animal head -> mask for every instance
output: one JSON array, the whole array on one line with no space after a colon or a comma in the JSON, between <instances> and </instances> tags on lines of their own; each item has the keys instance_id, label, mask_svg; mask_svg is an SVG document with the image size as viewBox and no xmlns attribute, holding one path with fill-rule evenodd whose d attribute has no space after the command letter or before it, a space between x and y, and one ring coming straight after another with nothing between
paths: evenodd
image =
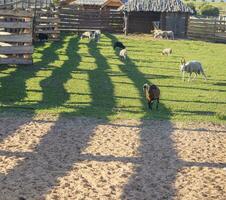
<instances>
[{"instance_id":1,"label":"animal head","mask_svg":"<svg viewBox=\"0 0 226 200\"><path fill-rule=\"evenodd\" d=\"M143 85L143 91L146 92L144 91L149 90L149 86L150 88L149 83L148 85L147 83Z\"/></svg>"},{"instance_id":2,"label":"animal head","mask_svg":"<svg viewBox=\"0 0 226 200\"><path fill-rule=\"evenodd\" d=\"M184 71L185 66L186 62L185 58L182 58L181 61L180 70L183 71Z\"/></svg>"}]
</instances>

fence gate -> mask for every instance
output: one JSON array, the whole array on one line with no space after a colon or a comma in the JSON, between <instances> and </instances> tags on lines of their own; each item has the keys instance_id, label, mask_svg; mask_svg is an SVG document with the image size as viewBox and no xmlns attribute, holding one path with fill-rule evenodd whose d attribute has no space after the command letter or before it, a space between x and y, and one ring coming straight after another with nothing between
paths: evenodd
<instances>
[{"instance_id":1,"label":"fence gate","mask_svg":"<svg viewBox=\"0 0 226 200\"><path fill-rule=\"evenodd\" d=\"M69 31L90 30L97 30L97 29L105 32L122 33L123 31L123 25L124 23L123 16L122 12L118 11L100 10L76 10L72 8L61 8L60 13L60 20L61 18L60 26L60 30L65 31Z\"/></svg>"},{"instance_id":2,"label":"fence gate","mask_svg":"<svg viewBox=\"0 0 226 200\"><path fill-rule=\"evenodd\" d=\"M190 18L188 28L188 37L193 39L197 39L215 42L226 42L226 20L222 19L214 18Z\"/></svg>"}]
</instances>

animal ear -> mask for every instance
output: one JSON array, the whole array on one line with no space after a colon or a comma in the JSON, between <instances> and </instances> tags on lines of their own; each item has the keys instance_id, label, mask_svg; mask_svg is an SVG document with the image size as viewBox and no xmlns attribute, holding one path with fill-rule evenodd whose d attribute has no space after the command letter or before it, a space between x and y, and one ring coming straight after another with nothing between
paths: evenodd
<instances>
[{"instance_id":1,"label":"animal ear","mask_svg":"<svg viewBox=\"0 0 226 200\"><path fill-rule=\"evenodd\" d=\"M186 63L186 61L184 57L182 57L181 62L182 65Z\"/></svg>"}]
</instances>

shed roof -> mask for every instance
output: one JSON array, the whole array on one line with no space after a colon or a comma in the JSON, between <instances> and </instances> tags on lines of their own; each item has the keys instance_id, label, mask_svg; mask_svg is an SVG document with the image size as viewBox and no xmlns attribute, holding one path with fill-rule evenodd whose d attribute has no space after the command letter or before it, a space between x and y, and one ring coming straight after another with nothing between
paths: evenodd
<instances>
[{"instance_id":1,"label":"shed roof","mask_svg":"<svg viewBox=\"0 0 226 200\"><path fill-rule=\"evenodd\" d=\"M135 11L144 11L161 12L188 12L192 13L193 11L180 0L127 0L129 1L125 4L125 8L128 12Z\"/></svg>"},{"instance_id":2,"label":"shed roof","mask_svg":"<svg viewBox=\"0 0 226 200\"><path fill-rule=\"evenodd\" d=\"M108 0L77 0L69 4L74 5L95 5L100 6L106 3Z\"/></svg>"}]
</instances>

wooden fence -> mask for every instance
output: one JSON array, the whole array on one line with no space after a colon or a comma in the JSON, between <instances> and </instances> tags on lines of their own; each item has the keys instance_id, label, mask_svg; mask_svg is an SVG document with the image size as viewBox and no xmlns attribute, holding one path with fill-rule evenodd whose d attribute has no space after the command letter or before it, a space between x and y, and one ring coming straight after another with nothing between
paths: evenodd
<instances>
[{"instance_id":1,"label":"wooden fence","mask_svg":"<svg viewBox=\"0 0 226 200\"><path fill-rule=\"evenodd\" d=\"M32 64L32 56L34 49L32 43L32 24L33 14L34 13L23 10L0 10L0 64Z\"/></svg>"},{"instance_id":2,"label":"wooden fence","mask_svg":"<svg viewBox=\"0 0 226 200\"><path fill-rule=\"evenodd\" d=\"M60 26L60 30L65 31L93 30L97 30L97 29L105 32L118 33L122 33L124 24L123 16L122 12L118 11L110 11L102 10L104 11L96 10L76 10L72 8L61 8L60 13L60 20L61 18Z\"/></svg>"},{"instance_id":3,"label":"wooden fence","mask_svg":"<svg viewBox=\"0 0 226 200\"><path fill-rule=\"evenodd\" d=\"M221 20L217 18L190 18L188 27L188 31L187 36L188 34L188 38L197 39L215 42L226 42L226 20Z\"/></svg>"},{"instance_id":4,"label":"wooden fence","mask_svg":"<svg viewBox=\"0 0 226 200\"><path fill-rule=\"evenodd\" d=\"M48 40L51 41L56 41L60 39L60 35L59 24L60 20L59 17L58 12L56 9L55 11L51 9L46 10L44 9L40 9L36 11L35 24L35 37L34 35L35 40L39 40L38 35L41 33L48 35Z\"/></svg>"}]
</instances>

